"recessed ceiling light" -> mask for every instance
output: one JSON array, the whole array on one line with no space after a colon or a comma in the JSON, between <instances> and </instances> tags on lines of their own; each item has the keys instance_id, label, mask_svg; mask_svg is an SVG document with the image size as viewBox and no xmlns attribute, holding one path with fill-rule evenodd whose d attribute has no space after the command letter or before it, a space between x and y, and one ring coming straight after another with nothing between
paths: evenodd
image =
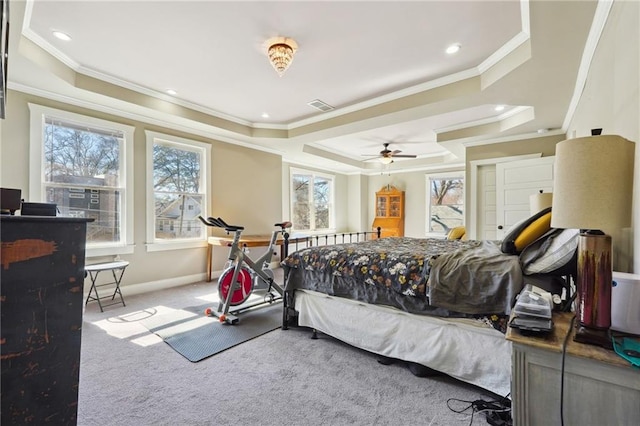
<instances>
[{"instance_id":1,"label":"recessed ceiling light","mask_svg":"<svg viewBox=\"0 0 640 426\"><path fill-rule=\"evenodd\" d=\"M166 92L167 94L172 95L172 96L177 94L177 92L175 90L171 89L167 89Z\"/></svg>"},{"instance_id":2,"label":"recessed ceiling light","mask_svg":"<svg viewBox=\"0 0 640 426\"><path fill-rule=\"evenodd\" d=\"M72 39L69 35L65 33L60 31L55 30L51 33L57 38L64 41L69 41Z\"/></svg>"},{"instance_id":3,"label":"recessed ceiling light","mask_svg":"<svg viewBox=\"0 0 640 426\"><path fill-rule=\"evenodd\" d=\"M446 53L449 54L453 54L459 51L461 47L461 45L457 43L455 44L453 44L448 47L447 46Z\"/></svg>"},{"instance_id":4,"label":"recessed ceiling light","mask_svg":"<svg viewBox=\"0 0 640 426\"><path fill-rule=\"evenodd\" d=\"M503 105L498 105L495 107L495 111L503 111L505 108L505 106Z\"/></svg>"},{"instance_id":5,"label":"recessed ceiling light","mask_svg":"<svg viewBox=\"0 0 640 426\"><path fill-rule=\"evenodd\" d=\"M261 117L267 119L265 118L269 118L270 117L268 113L265 112L261 114Z\"/></svg>"}]
</instances>

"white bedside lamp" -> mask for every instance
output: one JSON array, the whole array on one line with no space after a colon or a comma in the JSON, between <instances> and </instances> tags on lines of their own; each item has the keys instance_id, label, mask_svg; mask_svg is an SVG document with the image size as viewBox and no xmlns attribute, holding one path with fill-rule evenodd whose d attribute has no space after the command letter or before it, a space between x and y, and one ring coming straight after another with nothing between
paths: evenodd
<instances>
[{"instance_id":1,"label":"white bedside lamp","mask_svg":"<svg viewBox=\"0 0 640 426\"><path fill-rule=\"evenodd\" d=\"M616 135L601 135L597 131L595 136L565 140L556 145L556 153L551 226L555 228L567 228L580 229L576 283L577 295L577 317L579 324L574 341L612 347L608 332L611 322L612 238L604 232L613 232L630 225L633 179L634 143Z\"/></svg>"}]
</instances>

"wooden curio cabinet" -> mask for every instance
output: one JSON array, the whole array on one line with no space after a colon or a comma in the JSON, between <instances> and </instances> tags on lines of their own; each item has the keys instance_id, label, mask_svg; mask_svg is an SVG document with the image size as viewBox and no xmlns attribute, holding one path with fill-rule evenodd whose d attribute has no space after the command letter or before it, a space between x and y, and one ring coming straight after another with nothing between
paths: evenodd
<instances>
[{"instance_id":1,"label":"wooden curio cabinet","mask_svg":"<svg viewBox=\"0 0 640 426\"><path fill-rule=\"evenodd\" d=\"M381 237L400 236L404 236L404 191L399 190L391 185L387 185L376 193L375 210L375 218L372 227L374 231L379 227L381 228Z\"/></svg>"}]
</instances>

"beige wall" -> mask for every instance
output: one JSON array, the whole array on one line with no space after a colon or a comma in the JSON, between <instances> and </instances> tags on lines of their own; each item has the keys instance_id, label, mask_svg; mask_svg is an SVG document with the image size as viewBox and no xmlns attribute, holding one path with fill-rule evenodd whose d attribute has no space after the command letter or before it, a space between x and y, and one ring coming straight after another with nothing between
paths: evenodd
<instances>
[{"instance_id":1,"label":"beige wall","mask_svg":"<svg viewBox=\"0 0 640 426\"><path fill-rule=\"evenodd\" d=\"M636 143L632 225L633 230L614 236L613 244L618 258L619 269L640 273L640 149L637 145L640 141L640 70L639 61L640 47L640 3L633 1L617 1L614 2L594 55L583 92L567 131L567 136L578 137L589 136L591 128L602 128L604 134L617 134Z\"/></svg>"},{"instance_id":2,"label":"beige wall","mask_svg":"<svg viewBox=\"0 0 640 426\"><path fill-rule=\"evenodd\" d=\"M370 189L367 177L359 174L355 175L351 175L347 177L348 185L348 224L346 229L350 231L363 231L368 230L371 224L368 220L368 211L369 209L368 196Z\"/></svg>"},{"instance_id":3,"label":"beige wall","mask_svg":"<svg viewBox=\"0 0 640 426\"><path fill-rule=\"evenodd\" d=\"M541 153L543 157L555 155L555 147L556 143L565 139L565 135L553 135L551 136L542 136L534 138L518 140L494 144L468 147L466 150L466 158L467 170L471 161L522 155L536 153Z\"/></svg>"},{"instance_id":4,"label":"beige wall","mask_svg":"<svg viewBox=\"0 0 640 426\"><path fill-rule=\"evenodd\" d=\"M282 217L281 191L282 165L280 156L225 143L141 122L49 100L15 91L8 91L7 116L1 128L0 151L0 186L23 189L23 198L29 200L29 115L28 102L125 124L135 126L134 143L134 254L121 257L131 262L123 281L123 287L138 284L159 282L168 285L177 283L181 280L196 281L203 277L206 267L206 252L203 248L150 252L146 250L146 194L145 129L211 144L212 148L212 195L209 215L223 217L227 222L244 226L249 234L268 234ZM217 248L214 253L214 270L221 269L226 259L227 249ZM106 258L91 258L90 262L111 260Z\"/></svg>"}]
</instances>

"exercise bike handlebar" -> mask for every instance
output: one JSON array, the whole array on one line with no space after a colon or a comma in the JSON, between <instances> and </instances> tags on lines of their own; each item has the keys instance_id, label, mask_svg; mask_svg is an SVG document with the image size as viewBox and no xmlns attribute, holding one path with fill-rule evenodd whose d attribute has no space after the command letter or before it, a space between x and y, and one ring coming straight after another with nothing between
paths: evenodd
<instances>
[{"instance_id":1,"label":"exercise bike handlebar","mask_svg":"<svg viewBox=\"0 0 640 426\"><path fill-rule=\"evenodd\" d=\"M226 223L223 219L219 217L217 218L209 217L205 219L201 216L197 216L205 225L210 226L222 228L229 232L234 232L238 230L244 230L243 226L234 225L230 225ZM293 224L288 221L283 222L274 224L274 226L279 227L284 231L286 229L291 228Z\"/></svg>"},{"instance_id":2,"label":"exercise bike handlebar","mask_svg":"<svg viewBox=\"0 0 640 426\"><path fill-rule=\"evenodd\" d=\"M205 225L210 226L216 227L223 228L227 231L232 232L239 230L244 230L244 226L229 225L220 217L217 218L209 217L205 219L201 216L197 216Z\"/></svg>"}]
</instances>

